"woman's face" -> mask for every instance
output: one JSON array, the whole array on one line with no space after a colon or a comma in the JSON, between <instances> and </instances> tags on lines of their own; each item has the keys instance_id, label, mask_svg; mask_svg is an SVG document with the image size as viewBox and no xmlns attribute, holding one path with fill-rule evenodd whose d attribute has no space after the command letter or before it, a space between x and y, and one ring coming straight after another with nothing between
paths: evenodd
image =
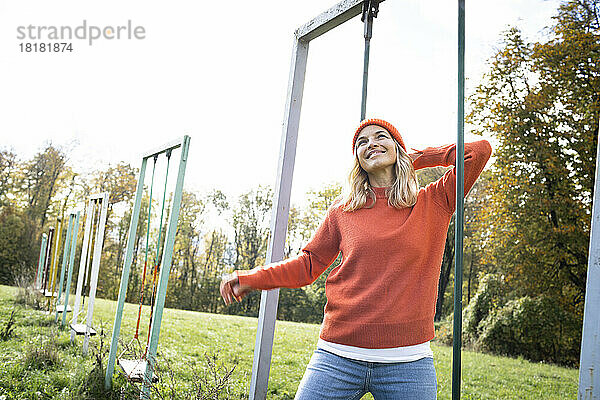
<instances>
[{"instance_id":1,"label":"woman's face","mask_svg":"<svg viewBox=\"0 0 600 400\"><path fill-rule=\"evenodd\" d=\"M389 132L384 128L377 125L369 125L362 129L357 138L355 146L356 152L360 166L369 174L375 173L380 170L384 170L388 168L393 168L396 161L396 149L395 142Z\"/></svg>"}]
</instances>

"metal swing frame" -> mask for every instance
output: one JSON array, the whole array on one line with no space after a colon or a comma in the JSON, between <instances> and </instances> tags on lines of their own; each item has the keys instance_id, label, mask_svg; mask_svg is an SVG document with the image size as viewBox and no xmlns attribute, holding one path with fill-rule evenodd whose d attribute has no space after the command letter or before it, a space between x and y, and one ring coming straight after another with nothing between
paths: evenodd
<instances>
[{"instance_id":1,"label":"metal swing frame","mask_svg":"<svg viewBox=\"0 0 600 400\"><path fill-rule=\"evenodd\" d=\"M46 260L46 249L48 240L48 236L46 233L42 233L40 247L40 251L38 263L38 267L35 280L34 289L39 290L41 289L42 281L42 275Z\"/></svg>"},{"instance_id":2,"label":"metal swing frame","mask_svg":"<svg viewBox=\"0 0 600 400\"><path fill-rule=\"evenodd\" d=\"M94 306L100 264L106 224L109 195L107 192L90 195L87 202L83 244L78 275L76 294L73 310L73 314L70 326L71 330L70 341L74 343L76 335L84 335L82 352L86 356L89 346L90 337L97 334L92 325ZM90 285L88 296L88 308L85 319L85 323L79 323L79 316L83 308L81 302L84 283L84 278L89 278ZM89 246L92 240L94 220L98 206L100 210L97 220L96 231L93 240L94 245L92 255L88 254ZM90 271L86 273L88 263L90 256L92 260ZM62 319L65 320L65 312Z\"/></svg>"},{"instance_id":3,"label":"metal swing frame","mask_svg":"<svg viewBox=\"0 0 600 400\"><path fill-rule=\"evenodd\" d=\"M186 135L181 138L148 152L143 155L139 174L135 200L130 223L119 293L105 378L105 386L108 390L112 385L112 379L114 371L123 311L131 267L144 186L144 180L148 159L181 147L178 170L163 248L160 270L156 295L155 309L152 315L149 344L145 360L134 361L125 365L141 366L144 372L135 376L143 375L141 398L149 395L151 381L154 377L154 365L159 338L160 329L172 260L172 256L182 195L184 179L189 149L190 137Z\"/></svg>"},{"instance_id":4,"label":"metal swing frame","mask_svg":"<svg viewBox=\"0 0 600 400\"><path fill-rule=\"evenodd\" d=\"M44 250L44 259L42 267L42 273L39 284L39 291L41 295L45 296L48 282L49 273L52 261L52 254L53 245L55 234L55 227L50 227L48 230L47 241L46 246Z\"/></svg>"},{"instance_id":5,"label":"metal swing frame","mask_svg":"<svg viewBox=\"0 0 600 400\"><path fill-rule=\"evenodd\" d=\"M280 153L271 220L271 234L267 252L266 264L283 260L286 233L290 206L291 189L307 60L310 41L322 35L358 15L362 14L364 0L343 0L296 30L292 52L292 56L280 149ZM457 183L455 253L455 280L462 283L464 198L460 194L464 193L464 49L465 37L464 32L465 0L458 0L458 110L456 155ZM279 292L276 290L262 291L249 396L251 400L266 399ZM462 323L461 318L454 318L454 342L452 384L452 399L460 399L460 356ZM462 285L455 285L455 310L462 310ZM363 103L360 116L364 118L366 107L366 76L363 80ZM368 52L369 44L365 41L365 75L368 65ZM365 40L369 28L365 24Z\"/></svg>"},{"instance_id":6,"label":"metal swing frame","mask_svg":"<svg viewBox=\"0 0 600 400\"><path fill-rule=\"evenodd\" d=\"M44 270L43 280L41 289L42 293L48 300L48 312L51 312L52 300L56 294L54 291L57 271L58 260L60 252L61 241L62 237L63 223L62 219L58 217L55 226L52 230L50 237L50 242L47 251L47 263Z\"/></svg>"},{"instance_id":7,"label":"metal swing frame","mask_svg":"<svg viewBox=\"0 0 600 400\"><path fill-rule=\"evenodd\" d=\"M62 323L63 327L66 323L66 313L71 312L71 308L69 305L69 298L73 267L75 255L79 226L80 210L69 212L68 221L68 226L63 251L63 259L60 274L59 289L55 305L55 322L58 322L59 314L63 313ZM61 302L64 287L65 301ZM66 288L65 285L65 269L67 271Z\"/></svg>"}]
</instances>

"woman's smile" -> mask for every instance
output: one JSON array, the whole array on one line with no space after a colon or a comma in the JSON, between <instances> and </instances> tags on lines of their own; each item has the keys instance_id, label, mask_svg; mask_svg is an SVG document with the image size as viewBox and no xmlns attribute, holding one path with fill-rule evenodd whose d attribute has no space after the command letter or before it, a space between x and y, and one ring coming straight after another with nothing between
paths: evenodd
<instances>
[{"instance_id":1,"label":"woman's smile","mask_svg":"<svg viewBox=\"0 0 600 400\"><path fill-rule=\"evenodd\" d=\"M369 158L374 157L380 154L386 153L385 152L385 150L381 150L376 149L369 151L368 150L366 157L366 159L371 159Z\"/></svg>"}]
</instances>

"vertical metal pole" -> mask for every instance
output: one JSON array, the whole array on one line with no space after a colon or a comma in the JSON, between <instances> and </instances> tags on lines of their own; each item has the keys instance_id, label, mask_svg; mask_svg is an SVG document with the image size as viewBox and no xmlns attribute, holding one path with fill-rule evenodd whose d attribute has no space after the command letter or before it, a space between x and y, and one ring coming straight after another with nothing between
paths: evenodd
<instances>
[{"instance_id":1,"label":"vertical metal pole","mask_svg":"<svg viewBox=\"0 0 600 400\"><path fill-rule=\"evenodd\" d=\"M465 44L465 0L458 0L458 101L456 159L456 202L455 237L455 263L454 296L453 354L452 373L452 400L460 400L461 388L461 357L462 335L462 293L463 271L463 248L464 192L464 66Z\"/></svg>"},{"instance_id":2,"label":"vertical metal pole","mask_svg":"<svg viewBox=\"0 0 600 400\"><path fill-rule=\"evenodd\" d=\"M58 294L55 301L55 323L58 322L58 316L59 314L58 307L61 303L61 299L63 288L65 271L67 267L67 262L69 254L70 247L71 235L72 230L74 221L74 215L70 213L69 217L69 221L64 244L62 265L61 266L59 286L58 290ZM63 312L66 313L66 307L63 306L64 309Z\"/></svg>"},{"instance_id":3,"label":"vertical metal pole","mask_svg":"<svg viewBox=\"0 0 600 400\"><path fill-rule=\"evenodd\" d=\"M367 99L368 77L369 60L370 52L370 41L372 29L372 18L368 18L365 22L365 41L364 52L363 75L362 91L361 110L361 116L360 121L364 120L366 116L366 103Z\"/></svg>"},{"instance_id":4,"label":"vertical metal pole","mask_svg":"<svg viewBox=\"0 0 600 400\"><path fill-rule=\"evenodd\" d=\"M157 289L155 309L152 316L150 338L146 360L147 361L141 396L140 398L144 399L149 398L150 390L150 385L152 380L162 318L172 260L172 256L176 233L181 201L182 197L183 187L190 141L190 137L186 135L181 146L181 153L178 174L173 196L173 201L163 249L158 285Z\"/></svg>"},{"instance_id":5,"label":"vertical metal pole","mask_svg":"<svg viewBox=\"0 0 600 400\"><path fill-rule=\"evenodd\" d=\"M88 261L88 257L89 241L91 241L91 234L94 211L94 201L90 198L87 203L84 233L84 237L80 259L80 264L76 292L76 296L73 311L72 324L77 324L81 305L81 296L83 287L85 271ZM70 340L73 344L76 335L75 331L71 331L71 336Z\"/></svg>"},{"instance_id":6,"label":"vertical metal pole","mask_svg":"<svg viewBox=\"0 0 600 400\"><path fill-rule=\"evenodd\" d=\"M92 326L94 305L100 264L107 216L108 201L109 195L105 192L99 201L101 201L102 206L96 231L96 236L94 242L94 246L91 273L91 283L88 299L88 311L86 317L86 331L83 343L83 356L87 355L90 338L90 333Z\"/></svg>"},{"instance_id":7,"label":"vertical metal pole","mask_svg":"<svg viewBox=\"0 0 600 400\"><path fill-rule=\"evenodd\" d=\"M364 23L364 35L365 43L364 52L363 75L362 93L361 102L361 117L360 121L364 120L366 116L366 103L367 99L368 77L370 50L370 40L372 37L373 18L377 16L378 8L377 1L365 1L363 3L362 16L362 20Z\"/></svg>"},{"instance_id":8,"label":"vertical metal pole","mask_svg":"<svg viewBox=\"0 0 600 400\"><path fill-rule=\"evenodd\" d=\"M118 339L120 332L121 322L124 304L126 296L130 270L133 257L133 253L143 192L145 172L147 163L147 158L143 158L140 169L134 205L132 212L128 236L127 246L124 260L118 300L113 329L111 342L107 364L105 379L105 388L108 389L112 386L112 379L118 344Z\"/></svg>"},{"instance_id":9,"label":"vertical metal pole","mask_svg":"<svg viewBox=\"0 0 600 400\"><path fill-rule=\"evenodd\" d=\"M75 215L75 219L72 231L71 238L71 243L69 260L68 269L68 273L65 292L65 297L63 313L62 320L62 326L66 325L67 309L69 302L70 289L71 285L74 263L77 241L79 226L80 211L77 211Z\"/></svg>"},{"instance_id":10,"label":"vertical metal pole","mask_svg":"<svg viewBox=\"0 0 600 400\"><path fill-rule=\"evenodd\" d=\"M596 172L594 188L589 250L584 313L579 376L578 400L600 400L600 394L600 141L598 141L596 164Z\"/></svg>"},{"instance_id":11,"label":"vertical metal pole","mask_svg":"<svg viewBox=\"0 0 600 400\"><path fill-rule=\"evenodd\" d=\"M45 262L45 257L47 240L47 236L44 232L42 235L41 242L40 253L39 257L38 266L34 288L36 289L40 289L41 285L43 266Z\"/></svg>"},{"instance_id":12,"label":"vertical metal pole","mask_svg":"<svg viewBox=\"0 0 600 400\"><path fill-rule=\"evenodd\" d=\"M298 132L308 52L309 44L296 38L293 48L282 134L276 189L271 218L271 237L268 250L266 263L276 262L282 260L284 255L284 247L288 220L291 189L296 152ZM249 396L250 400L262 400L266 398L277 309L279 290L262 291L257 331Z\"/></svg>"}]
</instances>

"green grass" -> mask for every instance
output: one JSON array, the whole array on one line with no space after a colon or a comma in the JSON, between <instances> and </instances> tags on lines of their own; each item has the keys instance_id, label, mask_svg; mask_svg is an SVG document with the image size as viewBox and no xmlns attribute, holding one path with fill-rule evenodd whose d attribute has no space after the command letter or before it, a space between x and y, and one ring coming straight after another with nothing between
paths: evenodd
<instances>
[{"instance_id":1,"label":"green grass","mask_svg":"<svg viewBox=\"0 0 600 400\"><path fill-rule=\"evenodd\" d=\"M94 364L93 357L84 358L81 354L81 338L74 347L69 344L69 330L54 327L53 319L36 310L18 307L14 334L8 340L0 341L0 396L5 394L7 399L60 399L81 398L82 387L88 384ZM192 366L206 368L204 354L214 355L225 368L234 369L225 399L245 399L249 384L257 320L253 318L226 316L168 309L164 313L161 329L158 360L168 360L179 386L190 385L193 379ZM462 399L576 399L578 370L473 352L464 351L462 355L463 367ZM284 322L277 322L269 385L268 399L293 399L295 391L317 342L319 325ZM451 399L451 364L452 348L433 343L438 382L438 399ZM95 305L94 326L105 331L105 347L109 344L116 302L97 299ZM0 286L0 331L4 328L14 307L17 288ZM120 338L127 343L133 338L137 313L137 305L126 304ZM32 353L38 358L59 357L58 362L46 364L31 361ZM145 308L140 337L145 339L149 310ZM101 339L97 336L91 340L94 345ZM124 384L119 378L117 386Z\"/></svg>"}]
</instances>

